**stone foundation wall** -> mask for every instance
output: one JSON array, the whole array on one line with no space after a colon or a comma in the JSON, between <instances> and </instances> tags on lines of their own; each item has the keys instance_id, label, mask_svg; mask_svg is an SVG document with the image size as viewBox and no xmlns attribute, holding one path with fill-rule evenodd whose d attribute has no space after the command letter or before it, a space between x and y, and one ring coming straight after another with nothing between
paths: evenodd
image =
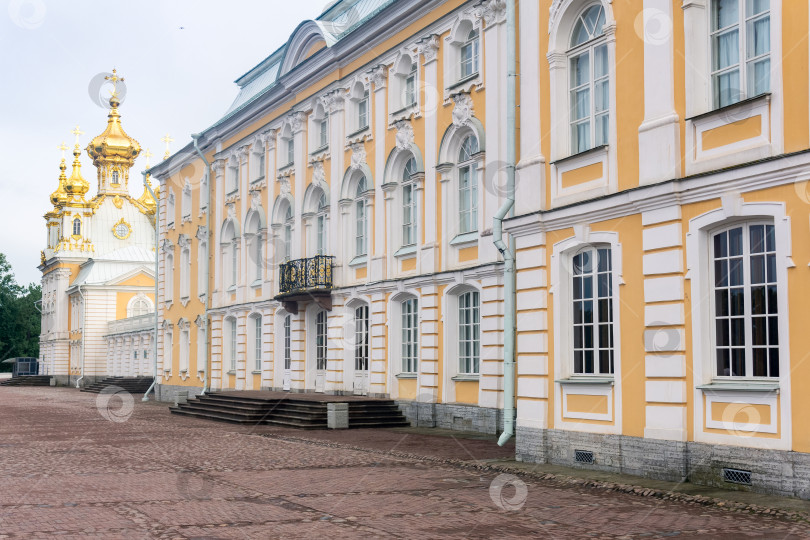
<instances>
[{"instance_id":1,"label":"stone foundation wall","mask_svg":"<svg viewBox=\"0 0 810 540\"><path fill-rule=\"evenodd\" d=\"M434 427L453 430L491 434L495 435L503 430L503 411L499 409L480 407L471 405L422 403L413 401L397 400L398 405L403 414L413 427Z\"/></svg>"},{"instance_id":2,"label":"stone foundation wall","mask_svg":"<svg viewBox=\"0 0 810 540\"><path fill-rule=\"evenodd\" d=\"M676 482L684 481L723 488L810 499L810 454L794 452L702 443L646 439L634 437L518 427L516 431L516 457L518 461L555 464L574 468L608 471ZM751 472L751 486L726 482L723 477L723 468L738 469ZM588 464L575 461L575 450L593 451L593 464Z\"/></svg>"},{"instance_id":3,"label":"stone foundation wall","mask_svg":"<svg viewBox=\"0 0 810 540\"><path fill-rule=\"evenodd\" d=\"M174 402L178 392L188 392L188 397L189 399L200 394L203 390L203 386L189 386L169 385L157 384L155 387L155 395L157 401L166 402Z\"/></svg>"}]
</instances>

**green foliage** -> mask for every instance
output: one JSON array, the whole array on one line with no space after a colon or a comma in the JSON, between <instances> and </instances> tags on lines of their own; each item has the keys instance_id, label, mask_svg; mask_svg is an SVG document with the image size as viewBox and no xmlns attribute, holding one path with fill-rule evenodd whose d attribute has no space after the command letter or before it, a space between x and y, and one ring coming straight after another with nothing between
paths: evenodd
<instances>
[{"instance_id":1,"label":"green foliage","mask_svg":"<svg viewBox=\"0 0 810 540\"><path fill-rule=\"evenodd\" d=\"M0 252L0 361L8 358L19 357L39 357L39 340L41 317L34 303L41 300L41 289L39 285L30 284L26 286L19 285L14 278L11 265L4 254ZM0 364L0 371L11 371L11 364Z\"/></svg>"}]
</instances>

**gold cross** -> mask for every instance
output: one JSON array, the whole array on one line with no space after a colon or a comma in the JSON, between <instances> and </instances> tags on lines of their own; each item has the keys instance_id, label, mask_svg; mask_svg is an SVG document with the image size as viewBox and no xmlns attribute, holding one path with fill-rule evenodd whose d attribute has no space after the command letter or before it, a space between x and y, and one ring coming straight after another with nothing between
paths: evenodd
<instances>
[{"instance_id":1,"label":"gold cross","mask_svg":"<svg viewBox=\"0 0 810 540\"><path fill-rule=\"evenodd\" d=\"M71 133L75 135L76 137L76 145L78 148L79 144L79 137L85 133L81 131L80 130L78 124Z\"/></svg>"},{"instance_id":2,"label":"gold cross","mask_svg":"<svg viewBox=\"0 0 810 540\"><path fill-rule=\"evenodd\" d=\"M117 91L116 86L119 81L124 82L124 77L118 77L116 73L116 69L112 69L112 76L105 76L105 80L107 80L111 82L113 86L113 89L111 93L111 97L117 97Z\"/></svg>"},{"instance_id":3,"label":"gold cross","mask_svg":"<svg viewBox=\"0 0 810 540\"><path fill-rule=\"evenodd\" d=\"M150 163L150 159L153 155L153 154L147 147L143 155L145 156L146 160L146 167L148 170Z\"/></svg>"},{"instance_id":4,"label":"gold cross","mask_svg":"<svg viewBox=\"0 0 810 540\"><path fill-rule=\"evenodd\" d=\"M61 150L63 161L65 158L65 151L66 151L68 147L66 146L65 142L63 142L57 147L60 151Z\"/></svg>"},{"instance_id":5,"label":"gold cross","mask_svg":"<svg viewBox=\"0 0 810 540\"><path fill-rule=\"evenodd\" d=\"M168 157L170 156L170 152L169 147L170 143L174 141L174 140L168 133L160 140L166 143L166 148L164 156L164 160L169 158Z\"/></svg>"}]
</instances>

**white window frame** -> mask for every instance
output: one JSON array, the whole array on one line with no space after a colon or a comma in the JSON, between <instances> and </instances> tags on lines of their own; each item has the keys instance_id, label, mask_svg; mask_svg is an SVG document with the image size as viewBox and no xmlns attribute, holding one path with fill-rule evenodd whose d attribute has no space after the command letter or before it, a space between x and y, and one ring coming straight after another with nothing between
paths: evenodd
<instances>
[{"instance_id":1,"label":"white window frame","mask_svg":"<svg viewBox=\"0 0 810 540\"><path fill-rule=\"evenodd\" d=\"M418 373L419 367L419 340L420 334L419 330L420 320L418 302L417 297L409 297L399 302L400 306L400 327L401 339L400 343L401 359L401 369L400 373L410 374L414 374Z\"/></svg>"},{"instance_id":2,"label":"white window frame","mask_svg":"<svg viewBox=\"0 0 810 540\"><path fill-rule=\"evenodd\" d=\"M481 189L478 172L478 160L475 156L480 150L478 145L478 141L474 134L468 134L463 138L459 148L459 152L457 166L457 194L456 192L459 220L458 231L460 235L477 233L479 229L479 198ZM464 150L465 145L468 140L473 141L476 151L469 155L469 159L461 161L461 154ZM471 181L469 185L466 189L462 186L462 175L465 170L469 173ZM466 195L468 196L469 207L464 211L462 203ZM465 222L464 217L465 212L470 216ZM464 227L464 223L467 223L467 227Z\"/></svg>"},{"instance_id":3,"label":"white window frame","mask_svg":"<svg viewBox=\"0 0 810 540\"><path fill-rule=\"evenodd\" d=\"M197 366L198 371L202 371L199 366L206 366L207 348L207 329L204 325L199 327L197 331L197 356L196 360Z\"/></svg>"},{"instance_id":4,"label":"white window frame","mask_svg":"<svg viewBox=\"0 0 810 540\"><path fill-rule=\"evenodd\" d=\"M749 33L749 23L766 17L770 19L771 7L764 11L752 16L747 12L751 0L731 0L737 2L738 13L737 20L731 25L721 28L714 29L715 7L719 0L709 0L709 16L710 62L709 67L711 75L711 104L714 109L718 109L736 104L740 101L770 92L771 88L770 75L768 89L758 92L754 91L752 87L752 65L766 58L769 63L769 74L771 71L770 66L773 38L769 44L768 52L757 57L748 59ZM714 61L716 54L716 44L718 36L733 32L737 30L738 50L737 62L722 69L715 69ZM721 102L717 81L718 77L734 71L738 71L739 95L727 102ZM769 19L769 37L773 36L770 27Z\"/></svg>"},{"instance_id":5,"label":"white window frame","mask_svg":"<svg viewBox=\"0 0 810 540\"><path fill-rule=\"evenodd\" d=\"M190 282L191 254L190 246L186 246L181 248L180 258L181 257L180 265L181 263L180 282L180 295L181 299L188 299L190 296Z\"/></svg>"},{"instance_id":6,"label":"white window frame","mask_svg":"<svg viewBox=\"0 0 810 540\"><path fill-rule=\"evenodd\" d=\"M315 370L326 370L328 358L328 312L325 310L318 310L315 316Z\"/></svg>"},{"instance_id":7,"label":"white window frame","mask_svg":"<svg viewBox=\"0 0 810 540\"><path fill-rule=\"evenodd\" d=\"M367 257L369 249L368 242L368 208L367 201L368 181L363 174L356 183L355 198L353 202L354 236L354 258Z\"/></svg>"},{"instance_id":8,"label":"white window frame","mask_svg":"<svg viewBox=\"0 0 810 540\"><path fill-rule=\"evenodd\" d=\"M614 434L622 432L622 367L620 310L623 279L623 264L622 245L619 241L619 233L611 231L592 231L587 227L576 227L574 236L555 243L552 248L549 291L553 296L553 320L573 322L572 259L575 254L588 247L609 247L611 251L612 272L614 357L613 374L574 374L573 335L571 323L553 325L555 390L554 403L555 424L566 428L597 433ZM608 400L608 411L604 414L568 414L563 417L568 394L606 395ZM601 420L605 423L580 423L577 419Z\"/></svg>"},{"instance_id":9,"label":"white window frame","mask_svg":"<svg viewBox=\"0 0 810 540\"><path fill-rule=\"evenodd\" d=\"M291 369L292 363L292 350L291 346L292 340L292 315L286 314L282 322L283 330L283 364L282 369L287 370Z\"/></svg>"},{"instance_id":10,"label":"white window frame","mask_svg":"<svg viewBox=\"0 0 810 540\"><path fill-rule=\"evenodd\" d=\"M481 36L479 28L473 27L470 31L466 39L460 47L459 78L459 82L478 75L480 68L480 50ZM469 58L467 52L470 51ZM469 65L469 69L464 68Z\"/></svg>"},{"instance_id":11,"label":"white window frame","mask_svg":"<svg viewBox=\"0 0 810 540\"><path fill-rule=\"evenodd\" d=\"M239 191L239 173L240 165L237 160L236 165L231 165L230 160L226 170L226 195L233 195Z\"/></svg>"},{"instance_id":12,"label":"white window frame","mask_svg":"<svg viewBox=\"0 0 810 540\"><path fill-rule=\"evenodd\" d=\"M181 196L181 221L190 221L192 210L192 195L190 181L186 178L182 191Z\"/></svg>"},{"instance_id":13,"label":"white window frame","mask_svg":"<svg viewBox=\"0 0 810 540\"><path fill-rule=\"evenodd\" d=\"M231 317L226 318L228 332L226 338L226 358L228 365L228 373L232 373L236 372L237 366L237 321L235 317L231 316Z\"/></svg>"},{"instance_id":14,"label":"white window frame","mask_svg":"<svg viewBox=\"0 0 810 540\"><path fill-rule=\"evenodd\" d=\"M327 255L328 251L328 239L329 217L329 204L326 199L326 195L322 192L321 196L318 201L318 208L315 217L315 249L316 255Z\"/></svg>"},{"instance_id":15,"label":"white window frame","mask_svg":"<svg viewBox=\"0 0 810 540\"><path fill-rule=\"evenodd\" d=\"M779 202L744 203L740 197L730 193L722 198L722 207L705 213L690 220L686 241L687 278L691 283L691 298L709 298L713 291L710 267L711 254L710 245L712 233L734 223L772 221L775 230L776 250L777 303L779 316L779 365L780 377L776 380L770 378L764 381L734 378L730 387L727 381L715 376L716 357L713 350L714 310L707 302L692 302L692 363L694 402L694 437L699 442L723 444L740 444L738 435L706 432L703 427L712 423L710 405L714 400L751 403L769 402L772 411L781 411L778 421L774 418L759 425L739 426L733 431L741 433L750 431L780 434L778 438L744 437L745 445L749 447L789 450L791 446L792 430L790 352L788 270L795 267L792 258L791 218L786 213L786 203Z\"/></svg>"},{"instance_id":16,"label":"white window frame","mask_svg":"<svg viewBox=\"0 0 810 540\"><path fill-rule=\"evenodd\" d=\"M446 102L450 100L452 95L461 92L469 92L475 87L476 91L484 88L483 72L484 34L482 26L482 18L476 17L472 9L464 12L444 40L444 88L443 97ZM473 31L477 31L478 53L477 64L472 72L465 76L462 65L464 63L463 54L464 47L470 45L475 46L471 43L470 36Z\"/></svg>"},{"instance_id":17,"label":"white window frame","mask_svg":"<svg viewBox=\"0 0 810 540\"><path fill-rule=\"evenodd\" d=\"M262 372L262 359L263 331L262 326L263 322L263 318L261 314L255 314L250 317L252 327L249 336L253 345L251 349L251 358L253 361L253 372Z\"/></svg>"},{"instance_id":18,"label":"white window frame","mask_svg":"<svg viewBox=\"0 0 810 540\"><path fill-rule=\"evenodd\" d=\"M82 222L80 217L74 217L72 224L72 228L73 236L81 236L82 232Z\"/></svg>"},{"instance_id":19,"label":"white window frame","mask_svg":"<svg viewBox=\"0 0 810 540\"><path fill-rule=\"evenodd\" d=\"M572 319L565 321L559 321L560 324L568 324L572 328L568 329L573 335L573 350L574 364L572 370L572 377L583 376L611 376L615 373L614 362L615 350L614 346L617 339L613 322L614 287L612 261L613 256L611 246L604 244L592 244L587 246L580 247L577 251L570 254L571 262L571 296L568 300L571 304ZM576 321L577 303L583 303L592 302L592 328L591 347L586 347L584 340L584 334L578 348L576 341L576 335L580 329L584 330L586 323ZM585 297L584 282L580 282L581 296L577 298L576 290L577 286L576 279L584 280L591 279L591 287L590 296ZM587 272L577 265L576 258L587 254L591 258L590 265L591 270ZM603 296L599 286L600 274L608 274L609 295ZM610 301L611 308L607 314L609 320L605 321L602 318L603 314L598 304L601 299ZM608 346L601 342L600 326L604 324L609 326ZM599 356L604 349L609 355L609 368L603 371L601 367L601 360ZM602 262L602 256L601 251L607 251L610 268L605 272L599 269ZM591 352L592 370L588 372L584 355ZM581 369L577 369L577 352L583 354Z\"/></svg>"},{"instance_id":20,"label":"white window frame","mask_svg":"<svg viewBox=\"0 0 810 540\"><path fill-rule=\"evenodd\" d=\"M173 190L169 188L167 199L167 228L174 228L176 217L175 196Z\"/></svg>"},{"instance_id":21,"label":"white window frame","mask_svg":"<svg viewBox=\"0 0 810 540\"><path fill-rule=\"evenodd\" d=\"M165 255L165 281L164 289L165 301L168 303L172 302L174 298L174 254L170 252Z\"/></svg>"},{"instance_id":22,"label":"white window frame","mask_svg":"<svg viewBox=\"0 0 810 540\"><path fill-rule=\"evenodd\" d=\"M190 353L190 330L187 328L182 328L180 335L180 346L179 369L180 373L187 373L189 369Z\"/></svg>"},{"instance_id":23,"label":"white window frame","mask_svg":"<svg viewBox=\"0 0 810 540\"><path fill-rule=\"evenodd\" d=\"M292 258L292 251L293 243L292 245L294 226L294 218L291 205L288 205L285 216L285 220L282 226L283 242L283 257L282 262L289 262Z\"/></svg>"},{"instance_id":24,"label":"white window frame","mask_svg":"<svg viewBox=\"0 0 810 540\"><path fill-rule=\"evenodd\" d=\"M353 84L349 93L349 107L347 113L347 138L348 142L355 142L362 139L361 135L365 135L370 130L372 122L371 113L371 104L369 83L358 81Z\"/></svg>"},{"instance_id":25,"label":"white window frame","mask_svg":"<svg viewBox=\"0 0 810 540\"><path fill-rule=\"evenodd\" d=\"M266 152L263 144L259 143L255 143L254 148L250 153L251 158L249 164L252 174L252 178L251 183L259 182L265 179L266 175Z\"/></svg>"},{"instance_id":26,"label":"white window frame","mask_svg":"<svg viewBox=\"0 0 810 540\"><path fill-rule=\"evenodd\" d=\"M416 161L414 155L407 159L403 168L403 173L401 187L402 217L402 236L401 247L414 246L417 244L417 234L418 230L417 225L417 202L416 198L418 191L417 186L417 182L414 176L416 173ZM405 194L410 194L410 201L408 198ZM413 162L413 168L408 167Z\"/></svg>"},{"instance_id":27,"label":"white window frame","mask_svg":"<svg viewBox=\"0 0 810 540\"><path fill-rule=\"evenodd\" d=\"M354 316L354 371L370 371L370 309L369 304L364 304L356 306L353 310Z\"/></svg>"},{"instance_id":28,"label":"white window frame","mask_svg":"<svg viewBox=\"0 0 810 540\"><path fill-rule=\"evenodd\" d=\"M208 264L208 254L207 241L198 241L198 251L197 280L197 293L200 298L207 293L206 272L202 269Z\"/></svg>"}]
</instances>

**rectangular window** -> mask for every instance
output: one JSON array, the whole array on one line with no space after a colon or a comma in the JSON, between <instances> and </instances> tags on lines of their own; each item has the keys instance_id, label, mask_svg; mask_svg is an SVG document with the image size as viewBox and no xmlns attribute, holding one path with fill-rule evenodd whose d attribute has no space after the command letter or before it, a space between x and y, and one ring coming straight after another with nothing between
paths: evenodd
<instances>
[{"instance_id":1,"label":"rectangular window","mask_svg":"<svg viewBox=\"0 0 810 540\"><path fill-rule=\"evenodd\" d=\"M326 255L326 215L318 215L317 218L317 223L316 227L317 235L317 255Z\"/></svg>"},{"instance_id":2,"label":"rectangular window","mask_svg":"<svg viewBox=\"0 0 810 540\"><path fill-rule=\"evenodd\" d=\"M612 374L614 365L613 328L612 263L610 248L599 248L582 251L573 257L572 275L574 374Z\"/></svg>"},{"instance_id":3,"label":"rectangular window","mask_svg":"<svg viewBox=\"0 0 810 540\"><path fill-rule=\"evenodd\" d=\"M259 282L263 277L262 240L261 235L257 234L254 240L255 244L255 248L256 266L255 270L256 274L255 279Z\"/></svg>"},{"instance_id":4,"label":"rectangular window","mask_svg":"<svg viewBox=\"0 0 810 540\"><path fill-rule=\"evenodd\" d=\"M368 116L369 94L367 90L366 90L362 99L358 103L357 114L358 112L357 122L358 126L358 130L364 129L368 127L369 123Z\"/></svg>"},{"instance_id":5,"label":"rectangular window","mask_svg":"<svg viewBox=\"0 0 810 540\"><path fill-rule=\"evenodd\" d=\"M190 334L188 330L181 330L180 359L180 371L188 371L189 361Z\"/></svg>"},{"instance_id":6,"label":"rectangular window","mask_svg":"<svg viewBox=\"0 0 810 540\"><path fill-rule=\"evenodd\" d=\"M712 89L714 106L718 108L733 104L743 99L765 93L770 90L770 0L713 0L711 14L711 50Z\"/></svg>"},{"instance_id":7,"label":"rectangular window","mask_svg":"<svg viewBox=\"0 0 810 540\"><path fill-rule=\"evenodd\" d=\"M362 306L355 309L355 371L368 371L369 365L369 333L368 306Z\"/></svg>"},{"instance_id":8,"label":"rectangular window","mask_svg":"<svg viewBox=\"0 0 810 540\"><path fill-rule=\"evenodd\" d=\"M288 261L291 260L292 238L292 226L290 223L286 223L284 230L284 261Z\"/></svg>"},{"instance_id":9,"label":"rectangular window","mask_svg":"<svg viewBox=\"0 0 810 540\"><path fill-rule=\"evenodd\" d=\"M358 200L356 203L356 256L362 256L367 254L366 241L366 227L365 204L365 200Z\"/></svg>"},{"instance_id":10,"label":"rectangular window","mask_svg":"<svg viewBox=\"0 0 810 540\"><path fill-rule=\"evenodd\" d=\"M284 320L284 370L291 370L291 316L287 315Z\"/></svg>"},{"instance_id":11,"label":"rectangular window","mask_svg":"<svg viewBox=\"0 0 810 540\"><path fill-rule=\"evenodd\" d=\"M473 232L477 230L477 207L478 197L476 171L473 164L459 167L459 206L460 232L463 233Z\"/></svg>"},{"instance_id":12,"label":"rectangular window","mask_svg":"<svg viewBox=\"0 0 810 540\"><path fill-rule=\"evenodd\" d=\"M459 317L459 374L478 374L480 358L480 303L479 292L471 291L462 294L458 297Z\"/></svg>"},{"instance_id":13,"label":"rectangular window","mask_svg":"<svg viewBox=\"0 0 810 540\"><path fill-rule=\"evenodd\" d=\"M236 245L232 244L230 248L231 254L231 281L230 286L235 287L237 282L238 276L238 255Z\"/></svg>"},{"instance_id":14,"label":"rectangular window","mask_svg":"<svg viewBox=\"0 0 810 540\"><path fill-rule=\"evenodd\" d=\"M404 91L404 101L403 106L411 106L416 104L416 85L417 67L416 63L413 63L411 70L405 80Z\"/></svg>"},{"instance_id":15,"label":"rectangular window","mask_svg":"<svg viewBox=\"0 0 810 540\"><path fill-rule=\"evenodd\" d=\"M254 359L255 363L254 368L257 371L261 371L262 367L262 317L254 317L254 337L255 341L254 346Z\"/></svg>"},{"instance_id":16,"label":"rectangular window","mask_svg":"<svg viewBox=\"0 0 810 540\"><path fill-rule=\"evenodd\" d=\"M323 148L327 147L328 143L328 119L322 119L319 123L318 131L319 135L319 148Z\"/></svg>"},{"instance_id":17,"label":"rectangular window","mask_svg":"<svg viewBox=\"0 0 810 540\"><path fill-rule=\"evenodd\" d=\"M415 208L414 185L411 183L403 185L403 235L402 246L408 246L416 243L415 232Z\"/></svg>"},{"instance_id":18,"label":"rectangular window","mask_svg":"<svg viewBox=\"0 0 810 540\"><path fill-rule=\"evenodd\" d=\"M266 157L263 151L258 155L258 163L257 180L261 180L265 177L266 169Z\"/></svg>"},{"instance_id":19,"label":"rectangular window","mask_svg":"<svg viewBox=\"0 0 810 540\"><path fill-rule=\"evenodd\" d=\"M235 319L229 319L228 323L229 333L229 346L228 353L230 370L235 372L236 368L236 361L237 339L237 327Z\"/></svg>"},{"instance_id":20,"label":"rectangular window","mask_svg":"<svg viewBox=\"0 0 810 540\"><path fill-rule=\"evenodd\" d=\"M477 31L471 32L469 40L461 47L461 79L464 79L478 73L479 51L479 41Z\"/></svg>"},{"instance_id":21,"label":"rectangular window","mask_svg":"<svg viewBox=\"0 0 810 540\"><path fill-rule=\"evenodd\" d=\"M401 306L402 316L402 373L416 373L418 368L418 328L417 299L409 299L402 302Z\"/></svg>"},{"instance_id":22,"label":"rectangular window","mask_svg":"<svg viewBox=\"0 0 810 540\"><path fill-rule=\"evenodd\" d=\"M572 153L579 153L608 143L609 108L609 78L607 44L602 44L591 47L570 59L571 123Z\"/></svg>"},{"instance_id":23,"label":"rectangular window","mask_svg":"<svg viewBox=\"0 0 810 540\"><path fill-rule=\"evenodd\" d=\"M321 311L317 313L316 322L316 370L326 370L327 360L327 311Z\"/></svg>"},{"instance_id":24,"label":"rectangular window","mask_svg":"<svg viewBox=\"0 0 810 540\"><path fill-rule=\"evenodd\" d=\"M712 244L713 262L712 267L714 290L715 346L718 377L779 377L779 351L776 261L774 227L769 224L749 224L735 227L714 235Z\"/></svg>"},{"instance_id":25,"label":"rectangular window","mask_svg":"<svg viewBox=\"0 0 810 540\"><path fill-rule=\"evenodd\" d=\"M138 359L138 352L136 349L133 353L133 359L136 360Z\"/></svg>"},{"instance_id":26,"label":"rectangular window","mask_svg":"<svg viewBox=\"0 0 810 540\"><path fill-rule=\"evenodd\" d=\"M295 148L294 139L290 138L287 142L287 165L291 165L294 163L295 155Z\"/></svg>"}]
</instances>

